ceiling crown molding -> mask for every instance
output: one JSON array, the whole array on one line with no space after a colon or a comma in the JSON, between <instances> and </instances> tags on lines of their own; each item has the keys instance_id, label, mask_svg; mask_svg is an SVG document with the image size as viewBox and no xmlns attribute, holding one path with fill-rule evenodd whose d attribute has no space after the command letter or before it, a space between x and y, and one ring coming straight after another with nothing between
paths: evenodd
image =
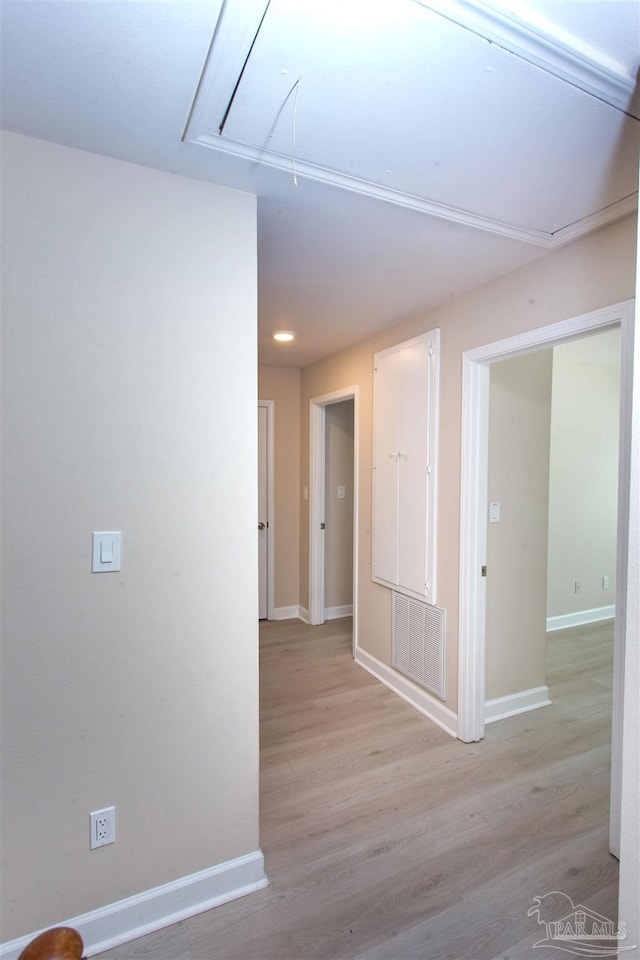
<instances>
[{"instance_id":1,"label":"ceiling crown molding","mask_svg":"<svg viewBox=\"0 0 640 960\"><path fill-rule=\"evenodd\" d=\"M533 12L519 6L517 14L499 4L478 0L414 0L417 4L462 27L610 105L628 113L635 90L635 78L619 64L548 22L534 16Z\"/></svg>"}]
</instances>

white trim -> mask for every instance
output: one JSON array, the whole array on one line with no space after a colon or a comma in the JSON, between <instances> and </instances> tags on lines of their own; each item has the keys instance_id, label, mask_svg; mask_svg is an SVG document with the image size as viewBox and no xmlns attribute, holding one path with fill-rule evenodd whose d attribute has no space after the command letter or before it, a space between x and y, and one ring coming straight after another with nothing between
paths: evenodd
<instances>
[{"instance_id":1,"label":"white trim","mask_svg":"<svg viewBox=\"0 0 640 960\"><path fill-rule=\"evenodd\" d=\"M614 644L609 845L612 853L620 857L620 841L622 769L622 722L624 711L624 664L628 573L628 548L633 364L634 300L627 301L463 353L462 435L463 439L461 485L459 678L458 701L460 740L476 740L484 737L484 717L479 716L478 703L484 691L484 665L486 624L484 590L479 586L480 570L477 560L486 553L486 482L488 467L488 431L489 381L487 364L536 349L540 349L619 325L621 329L621 356L616 585ZM477 452L477 461L469 460L473 451Z\"/></svg>"},{"instance_id":2,"label":"white trim","mask_svg":"<svg viewBox=\"0 0 640 960\"><path fill-rule=\"evenodd\" d=\"M326 418L322 401L310 400L310 422L309 441L310 453L309 480L309 587L308 591L309 611L309 624L318 625L324 622L324 534L320 525L324 523L325 499L325 430Z\"/></svg>"},{"instance_id":3,"label":"white trim","mask_svg":"<svg viewBox=\"0 0 640 960\"><path fill-rule=\"evenodd\" d=\"M545 685L540 687L527 690L486 701L485 706L485 724L494 722L537 709L551 704L548 687Z\"/></svg>"},{"instance_id":4,"label":"white trim","mask_svg":"<svg viewBox=\"0 0 640 960\"><path fill-rule=\"evenodd\" d=\"M550 250L556 243L552 234L541 230L519 227L434 201L427 198L405 193L337 171L306 162L296 160L296 176L319 182L431 216ZM291 157L271 151L266 148L236 142L228 138L204 132L192 138L190 142L195 145L219 151L291 174ZM606 217L610 208L606 207L601 213Z\"/></svg>"},{"instance_id":5,"label":"white trim","mask_svg":"<svg viewBox=\"0 0 640 960\"><path fill-rule=\"evenodd\" d=\"M546 621L546 628L547 632L552 632L565 629L571 627L578 626L611 619L615 618L615 605L611 605L589 609L567 614L548 617Z\"/></svg>"},{"instance_id":6,"label":"white trim","mask_svg":"<svg viewBox=\"0 0 640 960\"><path fill-rule=\"evenodd\" d=\"M536 17L533 11L516 4L516 11L505 9L505 4L482 0L416 0L419 4L473 32L552 75L613 106L627 112L635 89L635 77L628 73L621 65L541 17Z\"/></svg>"},{"instance_id":7,"label":"white trim","mask_svg":"<svg viewBox=\"0 0 640 960\"><path fill-rule=\"evenodd\" d=\"M347 604L342 606L326 607L324 610L324 619L327 620L340 619L338 618L348 617L353 615L353 604Z\"/></svg>"},{"instance_id":8,"label":"white trim","mask_svg":"<svg viewBox=\"0 0 640 960\"><path fill-rule=\"evenodd\" d=\"M541 230L517 226L488 218L469 211L403 192L303 161L296 160L296 176L326 184L437 218L548 250L553 250L618 220L637 209L639 196L636 192L552 233ZM208 133L203 133L190 140L194 145L218 151L291 174L291 157Z\"/></svg>"},{"instance_id":9,"label":"white trim","mask_svg":"<svg viewBox=\"0 0 640 960\"><path fill-rule=\"evenodd\" d=\"M297 605L278 607L274 609L274 614L273 619L277 621L292 619L304 619L301 615L301 608Z\"/></svg>"},{"instance_id":10,"label":"white trim","mask_svg":"<svg viewBox=\"0 0 640 960\"><path fill-rule=\"evenodd\" d=\"M310 399L309 466L309 601L308 622L314 626L324 622L324 540L320 526L324 519L325 487L325 435L326 407L353 398L354 408L353 524L353 656L358 646L358 622L357 577L359 566L359 449L360 385L352 385Z\"/></svg>"},{"instance_id":11,"label":"white trim","mask_svg":"<svg viewBox=\"0 0 640 960\"><path fill-rule=\"evenodd\" d=\"M486 578L480 576L481 567L486 564L487 542L486 512L479 507L488 501L488 435L489 413L488 404L467 405L464 398L489 395L489 369L484 365L472 362L463 354L462 384L463 406L461 434L460 578L459 593L458 720L458 738L467 743L484 737L485 664L484 649L484 626L486 619ZM478 635L481 628L482 640Z\"/></svg>"},{"instance_id":12,"label":"white trim","mask_svg":"<svg viewBox=\"0 0 640 960\"><path fill-rule=\"evenodd\" d=\"M274 495L275 485L275 404L273 400L258 400L258 407L265 407L267 411L267 544L267 620L275 619L275 499Z\"/></svg>"},{"instance_id":13,"label":"white trim","mask_svg":"<svg viewBox=\"0 0 640 960\"><path fill-rule=\"evenodd\" d=\"M453 738L457 736L457 717L448 707L401 675L359 647L355 653L355 662L422 714L433 722Z\"/></svg>"},{"instance_id":14,"label":"white trim","mask_svg":"<svg viewBox=\"0 0 640 960\"><path fill-rule=\"evenodd\" d=\"M629 577L629 562L631 482L632 420L634 367L634 301L627 301L630 305L628 317L621 325L621 341L618 496L615 606L612 720L611 779L609 834L610 851L620 860L620 839L622 807L622 772L625 669L625 650L627 631L627 612Z\"/></svg>"},{"instance_id":15,"label":"white trim","mask_svg":"<svg viewBox=\"0 0 640 960\"><path fill-rule=\"evenodd\" d=\"M462 354L468 361L489 363L509 357L519 356L533 349L537 350L567 342L620 325L623 331L626 324L632 323L634 300L630 299L586 314L564 320L475 348Z\"/></svg>"},{"instance_id":16,"label":"white trim","mask_svg":"<svg viewBox=\"0 0 640 960\"><path fill-rule=\"evenodd\" d=\"M77 930L83 938L86 956L102 952L158 930L227 902L247 895L268 886L262 852L258 850L247 855L198 872L56 924L70 926ZM0 946L0 960L15 960L32 939L44 930L39 930Z\"/></svg>"},{"instance_id":17,"label":"white trim","mask_svg":"<svg viewBox=\"0 0 640 960\"><path fill-rule=\"evenodd\" d=\"M489 364L494 361L555 345L608 328L621 325L623 363L621 368L617 570L616 608L618 612L617 626L624 620L626 581L626 531L628 526L629 478L629 424L631 407L631 350L629 345L633 334L633 299L467 351L463 355L462 414L462 455L460 520L459 673L458 698L459 738L466 741L480 740L484 735L484 716L480 705L484 703L484 667L486 616L485 609L485 586L481 582L481 566L486 563L486 519L488 454ZM621 626L616 630L614 644L614 721L613 753L619 752L620 746L616 741L615 711L622 708L622 665L624 653L624 633ZM620 786L612 776L612 796Z\"/></svg>"},{"instance_id":18,"label":"white trim","mask_svg":"<svg viewBox=\"0 0 640 960\"><path fill-rule=\"evenodd\" d=\"M552 251L599 229L604 226L617 221L628 215L636 212L638 207L638 195L637 191L573 223L559 229L553 235L549 246Z\"/></svg>"},{"instance_id":19,"label":"white trim","mask_svg":"<svg viewBox=\"0 0 640 960\"><path fill-rule=\"evenodd\" d=\"M299 606L298 609L298 618L306 624L310 624L309 613L306 607Z\"/></svg>"}]
</instances>

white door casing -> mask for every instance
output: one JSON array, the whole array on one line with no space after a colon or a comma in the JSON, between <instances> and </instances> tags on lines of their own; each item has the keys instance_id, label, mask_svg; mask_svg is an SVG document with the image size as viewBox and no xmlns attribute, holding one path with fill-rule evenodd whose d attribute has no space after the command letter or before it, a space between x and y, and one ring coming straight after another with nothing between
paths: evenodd
<instances>
[{"instance_id":1,"label":"white door casing","mask_svg":"<svg viewBox=\"0 0 640 960\"><path fill-rule=\"evenodd\" d=\"M274 401L258 401L258 546L259 568L259 619L274 619L274 429Z\"/></svg>"},{"instance_id":2,"label":"white door casing","mask_svg":"<svg viewBox=\"0 0 640 960\"><path fill-rule=\"evenodd\" d=\"M324 622L324 571L325 563L324 538L325 482L325 442L326 406L353 398L354 408L353 524L353 650L357 647L358 607L357 585L358 565L359 468L359 386L355 385L310 399L309 527L309 623L315 626Z\"/></svg>"},{"instance_id":3,"label":"white door casing","mask_svg":"<svg viewBox=\"0 0 640 960\"><path fill-rule=\"evenodd\" d=\"M458 738L466 742L479 741L484 735L485 681L486 581L480 570L486 562L489 399L489 364L533 350L546 348L619 325L621 332L620 439L619 443L616 601L614 652L610 847L615 856L619 855L621 761L621 731L623 707L624 646L627 569L627 537L629 509L630 436L633 327L633 299L481 347L463 354L461 500L458 699Z\"/></svg>"}]
</instances>

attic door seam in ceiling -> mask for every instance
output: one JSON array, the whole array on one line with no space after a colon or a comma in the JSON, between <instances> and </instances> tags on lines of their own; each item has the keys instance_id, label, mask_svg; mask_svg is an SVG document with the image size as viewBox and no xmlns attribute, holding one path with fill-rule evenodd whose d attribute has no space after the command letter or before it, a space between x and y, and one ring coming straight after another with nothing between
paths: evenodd
<instances>
[{"instance_id":1,"label":"attic door seam in ceiling","mask_svg":"<svg viewBox=\"0 0 640 960\"><path fill-rule=\"evenodd\" d=\"M247 54L239 74L235 85L218 130L221 136L228 117L248 63L270 6L271 0L267 0L265 8L259 23Z\"/></svg>"}]
</instances>

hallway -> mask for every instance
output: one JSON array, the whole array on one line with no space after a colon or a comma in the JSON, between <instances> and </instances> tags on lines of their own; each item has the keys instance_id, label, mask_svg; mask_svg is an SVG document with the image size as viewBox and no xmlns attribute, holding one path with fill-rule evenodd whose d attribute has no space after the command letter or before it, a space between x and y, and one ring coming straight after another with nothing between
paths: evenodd
<instances>
[{"instance_id":1,"label":"hallway","mask_svg":"<svg viewBox=\"0 0 640 960\"><path fill-rule=\"evenodd\" d=\"M617 862L608 852L608 818L612 624L605 623L549 635L549 681L553 706L487 726L486 741L472 745L453 740L354 664L351 658L351 620L334 620L313 628L294 620L261 624L261 842L271 887L103 955L110 960L139 957L173 960L264 960L310 958L376 960L443 960L544 959L558 952L532 947L545 931L528 912L535 896L558 890L608 918L617 918Z\"/></svg>"}]
</instances>

